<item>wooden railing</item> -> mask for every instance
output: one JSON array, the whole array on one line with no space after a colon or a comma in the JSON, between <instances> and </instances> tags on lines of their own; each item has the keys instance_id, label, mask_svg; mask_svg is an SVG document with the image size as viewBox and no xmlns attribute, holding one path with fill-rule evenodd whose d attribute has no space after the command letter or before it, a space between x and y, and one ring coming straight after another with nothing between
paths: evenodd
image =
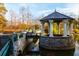
<instances>
[{"instance_id":1,"label":"wooden railing","mask_svg":"<svg viewBox=\"0 0 79 59\"><path fill-rule=\"evenodd\" d=\"M8 52L10 45L9 46L10 42L10 39L1 50L0 52L0 56L6 56Z\"/></svg>"},{"instance_id":2,"label":"wooden railing","mask_svg":"<svg viewBox=\"0 0 79 59\"><path fill-rule=\"evenodd\" d=\"M6 42L5 43L1 49L0 51L0 56L9 56L9 55L14 55L13 51L14 52L15 43L17 40L22 40L22 43L23 41L26 41L26 36L33 37L34 38L38 37L39 36L34 34L34 35L31 34L30 36L29 35L26 35L26 33L24 34L24 33L15 33L10 35L11 35L8 37L8 35L6 34L7 36L6 37L8 37ZM2 40L3 38L6 40L6 38L4 38L4 35L2 35ZM24 45L25 43L23 43ZM21 45L20 47L22 47ZM3 43L3 42L2 42Z\"/></svg>"},{"instance_id":3,"label":"wooden railing","mask_svg":"<svg viewBox=\"0 0 79 59\"><path fill-rule=\"evenodd\" d=\"M13 51L13 42L12 35L7 35L6 33L6 36L4 35L0 36L3 37L0 39L3 39L7 41L5 42L7 43L2 42L3 44L3 45L0 51L0 56L7 56L12 55ZM6 37L8 38L4 38L4 37ZM6 39L7 39L8 40L6 40Z\"/></svg>"}]
</instances>

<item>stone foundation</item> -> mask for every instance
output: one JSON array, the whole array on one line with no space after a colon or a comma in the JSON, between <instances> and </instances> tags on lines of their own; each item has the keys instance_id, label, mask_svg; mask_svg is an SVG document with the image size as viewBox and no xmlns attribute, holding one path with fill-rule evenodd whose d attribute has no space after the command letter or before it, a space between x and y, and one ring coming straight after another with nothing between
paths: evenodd
<instances>
[{"instance_id":1,"label":"stone foundation","mask_svg":"<svg viewBox=\"0 0 79 59\"><path fill-rule=\"evenodd\" d=\"M61 36L47 37L49 36L41 36L40 39L40 47L42 47L46 49L48 49L61 50L71 49L75 48L75 43L73 39L69 36L65 37Z\"/></svg>"}]
</instances>

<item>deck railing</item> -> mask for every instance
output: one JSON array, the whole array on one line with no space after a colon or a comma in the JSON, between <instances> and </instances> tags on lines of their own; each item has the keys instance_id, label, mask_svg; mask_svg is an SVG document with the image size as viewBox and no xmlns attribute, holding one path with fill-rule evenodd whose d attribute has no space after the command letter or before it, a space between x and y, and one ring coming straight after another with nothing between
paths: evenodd
<instances>
[{"instance_id":1,"label":"deck railing","mask_svg":"<svg viewBox=\"0 0 79 59\"><path fill-rule=\"evenodd\" d=\"M7 35L3 34L5 35L1 35L0 38L2 42L2 45L0 52L0 56L7 56L12 54L13 52L13 44L12 39L12 35L5 34ZM2 41L2 40L3 40L4 41Z\"/></svg>"},{"instance_id":2,"label":"deck railing","mask_svg":"<svg viewBox=\"0 0 79 59\"><path fill-rule=\"evenodd\" d=\"M3 40L1 43L3 43L3 45L0 51L0 56L9 56L9 55L14 55L14 51L16 48L15 47L16 44L15 44L17 41L19 41L19 40L23 42L27 40L28 41L27 38L38 38L39 36L35 34L30 34L28 35L28 33L14 33L9 35L8 34L3 34L2 36L0 36L1 38L0 39ZM37 41L37 39L33 41ZM26 44L26 43L23 43L23 44ZM19 46L22 47L22 46ZM26 34L27 34L27 35ZM5 41L5 42L4 42ZM23 46L24 46L24 45Z\"/></svg>"},{"instance_id":3,"label":"deck railing","mask_svg":"<svg viewBox=\"0 0 79 59\"><path fill-rule=\"evenodd\" d=\"M1 50L0 52L0 56L5 56L9 54L9 52L8 52L10 49L9 50L10 46L10 39L4 46Z\"/></svg>"}]
</instances>

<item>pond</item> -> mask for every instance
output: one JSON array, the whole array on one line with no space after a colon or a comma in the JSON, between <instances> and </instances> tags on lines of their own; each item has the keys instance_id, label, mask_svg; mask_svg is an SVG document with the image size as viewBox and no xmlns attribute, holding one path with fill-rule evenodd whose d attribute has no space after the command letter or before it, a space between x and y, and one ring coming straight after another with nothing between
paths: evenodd
<instances>
[{"instance_id":1,"label":"pond","mask_svg":"<svg viewBox=\"0 0 79 59\"><path fill-rule=\"evenodd\" d=\"M57 51L53 50L47 50L39 47L37 49L39 48L39 52L32 51L26 54L32 56L33 56L37 55L35 56L79 56L79 42L75 42L75 49L71 50L55 50ZM38 44L38 46L39 46L39 45ZM36 47L35 46L35 48L36 48Z\"/></svg>"},{"instance_id":2,"label":"pond","mask_svg":"<svg viewBox=\"0 0 79 59\"><path fill-rule=\"evenodd\" d=\"M76 41L75 44L75 49L71 50L60 50L62 51L58 50L60 51L51 50L47 50L40 47L39 46L39 42L37 46L36 46L32 43L28 46L30 47L26 47L30 50L29 52L24 55L26 56L30 55L28 56L79 56L79 42ZM3 48L3 45L7 42L9 37L5 37L7 36L1 38L1 35L0 38L0 42L3 44L0 46L1 47L2 46ZM31 46L32 46L32 47L31 48ZM1 49L2 48L0 48L0 49ZM31 49L29 49L29 48L30 48ZM26 51L25 50L25 52L26 52Z\"/></svg>"},{"instance_id":3,"label":"pond","mask_svg":"<svg viewBox=\"0 0 79 59\"><path fill-rule=\"evenodd\" d=\"M76 41L75 46L74 56L79 56L79 42L77 42Z\"/></svg>"}]
</instances>

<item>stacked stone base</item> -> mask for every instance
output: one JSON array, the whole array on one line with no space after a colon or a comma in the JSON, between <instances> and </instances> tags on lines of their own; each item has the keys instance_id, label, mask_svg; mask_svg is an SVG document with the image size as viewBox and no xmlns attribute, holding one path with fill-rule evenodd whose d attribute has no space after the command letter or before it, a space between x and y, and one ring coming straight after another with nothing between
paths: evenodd
<instances>
[{"instance_id":1,"label":"stacked stone base","mask_svg":"<svg viewBox=\"0 0 79 59\"><path fill-rule=\"evenodd\" d=\"M71 38L73 37L67 36L68 37L58 36L51 37L45 36L41 36L40 39L40 47L47 49L56 50L65 50L74 49L75 48L75 44L74 39Z\"/></svg>"}]
</instances>

